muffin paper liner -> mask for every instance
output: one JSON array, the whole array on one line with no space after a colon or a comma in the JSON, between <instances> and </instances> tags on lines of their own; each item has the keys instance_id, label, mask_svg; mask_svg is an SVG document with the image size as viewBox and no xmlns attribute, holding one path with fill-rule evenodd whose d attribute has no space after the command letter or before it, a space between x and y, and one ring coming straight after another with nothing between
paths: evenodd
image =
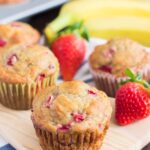
<instances>
[{"instance_id":1,"label":"muffin paper liner","mask_svg":"<svg viewBox=\"0 0 150 150\"><path fill-rule=\"evenodd\" d=\"M107 95L111 97L115 97L116 92L120 85L121 81L123 81L127 79L127 77L118 77L118 78L111 74L107 73L103 73L97 72L93 69L90 66L90 71L93 76L96 86L98 89L103 91L106 92ZM149 82L150 80L150 66L146 66L145 68L138 72L142 75L143 79Z\"/></svg>"},{"instance_id":2,"label":"muffin paper liner","mask_svg":"<svg viewBox=\"0 0 150 150\"><path fill-rule=\"evenodd\" d=\"M88 150L98 150L100 149L105 135L109 126L109 122L107 122L101 134L97 134L96 132L75 133L70 133L58 132L56 133L50 132L46 130L41 128L37 125L33 121L34 127L37 135L39 139L40 144L43 150ZM31 119L33 120L35 119Z\"/></svg>"},{"instance_id":3,"label":"muffin paper liner","mask_svg":"<svg viewBox=\"0 0 150 150\"><path fill-rule=\"evenodd\" d=\"M13 84L2 82L0 82L0 103L1 103L5 106L13 109L20 110L26 110L31 108L33 99L35 96L39 91L40 90L55 83L55 76L51 77L53 76L45 78L43 81L33 82L35 83L19 84Z\"/></svg>"}]
</instances>

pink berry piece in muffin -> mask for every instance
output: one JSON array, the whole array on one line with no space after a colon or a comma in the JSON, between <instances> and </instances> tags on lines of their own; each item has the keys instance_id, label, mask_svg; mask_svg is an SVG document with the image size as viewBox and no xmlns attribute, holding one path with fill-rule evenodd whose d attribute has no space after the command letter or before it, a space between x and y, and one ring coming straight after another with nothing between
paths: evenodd
<instances>
[{"instance_id":1,"label":"pink berry piece in muffin","mask_svg":"<svg viewBox=\"0 0 150 150\"><path fill-rule=\"evenodd\" d=\"M20 44L26 44L30 45L38 43L40 39L40 35L39 32L30 25L26 23L20 22L10 22L12 23L4 24L0 24L0 48L2 48L9 45Z\"/></svg>"},{"instance_id":2,"label":"pink berry piece in muffin","mask_svg":"<svg viewBox=\"0 0 150 150\"><path fill-rule=\"evenodd\" d=\"M74 148L77 149L93 149L98 150L101 146L104 136L109 126L112 109L110 104L109 99L104 92L99 91L95 88L88 85L80 81L67 81L69 82L64 82L59 85L52 86L45 89L40 92L35 98L33 103L32 120L38 137L43 150L52 149L66 149L70 150Z\"/></svg>"},{"instance_id":3,"label":"pink berry piece in muffin","mask_svg":"<svg viewBox=\"0 0 150 150\"><path fill-rule=\"evenodd\" d=\"M20 45L14 45L1 50L0 53L0 72L1 70L0 79L0 86L2 89L0 92L0 102L6 106L16 109L26 109L31 107L32 101L35 94L41 89L50 85L55 84L56 79L59 71L59 67L57 59L50 50L46 47L38 45L27 46L18 44ZM4 84L9 88L3 88ZM4 92L8 94L5 96ZM16 91L19 94L15 94Z\"/></svg>"},{"instance_id":4,"label":"pink berry piece in muffin","mask_svg":"<svg viewBox=\"0 0 150 150\"><path fill-rule=\"evenodd\" d=\"M92 53L89 59L90 70L93 76L98 89L105 91L108 95L114 97L117 90L120 84L120 82L126 78L125 71L128 67L130 69L137 74L138 72L142 75L145 80L149 81L150 79L150 54L146 49L145 47L134 41L130 39L126 38L117 38L109 41L105 44L97 46Z\"/></svg>"}]
</instances>

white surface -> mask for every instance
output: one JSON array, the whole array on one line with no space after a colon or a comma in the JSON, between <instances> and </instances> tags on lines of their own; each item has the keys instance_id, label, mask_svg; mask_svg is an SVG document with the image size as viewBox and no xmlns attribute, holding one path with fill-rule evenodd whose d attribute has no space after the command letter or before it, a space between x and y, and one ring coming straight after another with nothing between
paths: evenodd
<instances>
[{"instance_id":1,"label":"white surface","mask_svg":"<svg viewBox=\"0 0 150 150\"><path fill-rule=\"evenodd\" d=\"M20 19L23 19L25 17L30 16L34 14L39 13L45 10L55 7L64 3L65 2L67 2L67 0L27 0L27 2L21 4L7 5L0 5L0 23L4 23L9 22Z\"/></svg>"},{"instance_id":2,"label":"white surface","mask_svg":"<svg viewBox=\"0 0 150 150\"><path fill-rule=\"evenodd\" d=\"M7 143L0 135L0 147L1 147L7 144Z\"/></svg>"}]
</instances>

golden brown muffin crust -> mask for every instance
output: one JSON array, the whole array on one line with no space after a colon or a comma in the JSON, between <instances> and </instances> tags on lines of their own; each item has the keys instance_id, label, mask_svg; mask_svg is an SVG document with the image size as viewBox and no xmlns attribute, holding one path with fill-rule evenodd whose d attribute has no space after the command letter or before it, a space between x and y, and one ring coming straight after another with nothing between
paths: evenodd
<instances>
[{"instance_id":1,"label":"golden brown muffin crust","mask_svg":"<svg viewBox=\"0 0 150 150\"><path fill-rule=\"evenodd\" d=\"M26 0L0 0L0 4L15 4L24 2Z\"/></svg>"},{"instance_id":2,"label":"golden brown muffin crust","mask_svg":"<svg viewBox=\"0 0 150 150\"><path fill-rule=\"evenodd\" d=\"M102 45L96 47L94 51L91 55L89 59L90 64L92 68L99 72L105 72L102 68L107 69L108 72L111 73L116 76L124 76L124 72L126 68L130 68L132 71L137 72L138 72L145 67L149 66L150 62L150 56L149 52L146 51L144 46L141 45L136 42L131 40L127 38L117 38L119 39L114 39L107 42L106 44Z\"/></svg>"},{"instance_id":3,"label":"golden brown muffin crust","mask_svg":"<svg viewBox=\"0 0 150 150\"><path fill-rule=\"evenodd\" d=\"M99 133L101 132L100 128L103 128L108 121L109 121L111 114L111 108L109 100L105 93L97 90L97 89L86 84L80 81L70 81L68 82L64 82L57 86L50 87L42 91L38 94L34 100L33 105L33 109L32 118L35 124L47 130L48 131L56 133L57 132L76 132L80 133L87 131L94 131Z\"/></svg>"},{"instance_id":4,"label":"golden brown muffin crust","mask_svg":"<svg viewBox=\"0 0 150 150\"><path fill-rule=\"evenodd\" d=\"M4 48L0 52L1 57L0 58L0 81L2 81L10 83L25 83L29 82L32 83L32 82L40 80L41 78L45 78L52 74L54 74L57 70L58 72L58 63L57 59L49 49L43 46L37 45L27 46L29 45L22 45L18 44L20 45L16 45Z\"/></svg>"},{"instance_id":5,"label":"golden brown muffin crust","mask_svg":"<svg viewBox=\"0 0 150 150\"><path fill-rule=\"evenodd\" d=\"M33 44L38 43L40 39L40 35L38 31L29 25L29 24L21 22L11 22L13 23L5 24L0 24L0 43L3 42L5 42L5 44L3 45L0 44L0 48L4 48L3 47L8 45L19 44L19 43L24 44Z\"/></svg>"}]
</instances>

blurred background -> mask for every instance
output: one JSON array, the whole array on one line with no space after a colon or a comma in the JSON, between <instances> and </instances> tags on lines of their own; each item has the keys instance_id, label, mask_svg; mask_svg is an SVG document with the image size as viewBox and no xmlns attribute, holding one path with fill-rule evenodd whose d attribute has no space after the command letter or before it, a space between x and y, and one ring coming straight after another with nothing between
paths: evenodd
<instances>
[{"instance_id":1,"label":"blurred background","mask_svg":"<svg viewBox=\"0 0 150 150\"><path fill-rule=\"evenodd\" d=\"M60 14L59 12L62 4L70 2L68 0L1 0L0 11L1 11L0 16L0 22L3 23L10 22L15 20L19 20L23 21L28 22L38 29L42 32L45 26L55 18L59 15L58 20L63 25L59 24L58 28L63 28L63 26L68 25L73 22L83 20L88 29L90 33L91 37L98 37L108 39L115 37L122 36L127 36L132 39L137 41L147 46L150 46L149 37L150 39L150 1L148 0L92 0L72 0L70 5L66 5L62 8ZM4 1L8 1L7 3Z\"/></svg>"}]
</instances>

